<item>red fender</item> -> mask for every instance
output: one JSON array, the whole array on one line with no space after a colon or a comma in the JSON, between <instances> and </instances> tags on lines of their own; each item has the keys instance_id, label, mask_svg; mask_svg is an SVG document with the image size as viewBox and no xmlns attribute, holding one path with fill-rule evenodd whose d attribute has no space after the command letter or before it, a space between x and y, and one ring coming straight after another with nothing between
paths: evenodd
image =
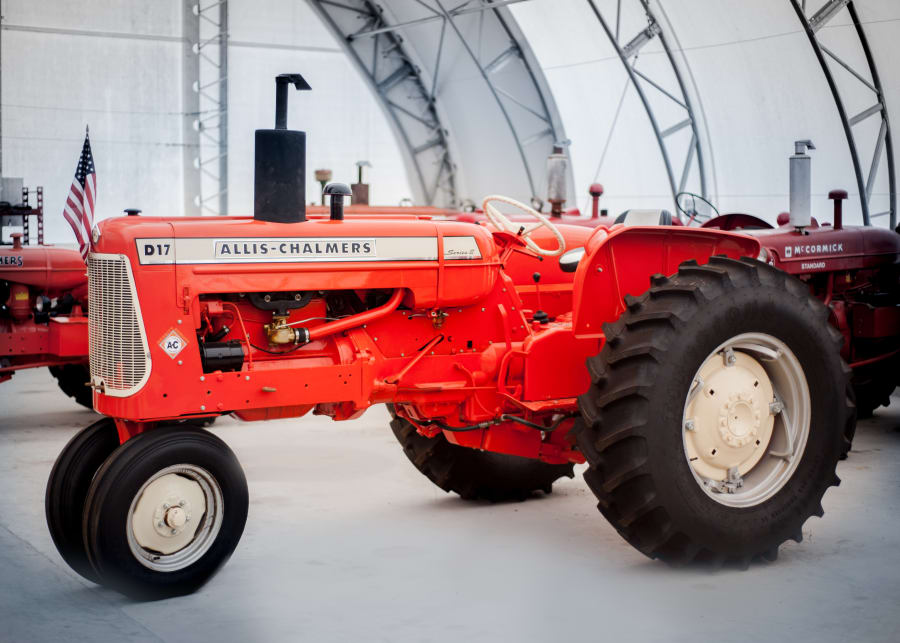
<instances>
[{"instance_id":1,"label":"red fender","mask_svg":"<svg viewBox=\"0 0 900 643\"><path fill-rule=\"evenodd\" d=\"M625 309L624 296L629 295L639 296L649 289L651 276L655 274L670 275L675 273L682 262L693 259L704 265L712 255L724 255L736 259L747 256L756 258L760 252L760 242L755 238L740 234L696 228L664 226L642 227L621 227L610 229L598 228L586 244L586 255L581 261L576 272L574 285L573 330L577 337L601 337L603 323L615 321Z\"/></svg>"}]
</instances>

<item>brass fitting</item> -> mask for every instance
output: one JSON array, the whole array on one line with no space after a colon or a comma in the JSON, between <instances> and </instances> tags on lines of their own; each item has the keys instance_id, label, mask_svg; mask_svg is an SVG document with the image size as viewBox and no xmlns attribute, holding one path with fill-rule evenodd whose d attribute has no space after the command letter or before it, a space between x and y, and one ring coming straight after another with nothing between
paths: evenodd
<instances>
[{"instance_id":1,"label":"brass fitting","mask_svg":"<svg viewBox=\"0 0 900 643\"><path fill-rule=\"evenodd\" d=\"M287 323L289 316L273 315L273 322L270 324L265 324L264 329L267 335L269 344L274 345L297 344L309 342L309 334L307 329L291 327Z\"/></svg>"}]
</instances>

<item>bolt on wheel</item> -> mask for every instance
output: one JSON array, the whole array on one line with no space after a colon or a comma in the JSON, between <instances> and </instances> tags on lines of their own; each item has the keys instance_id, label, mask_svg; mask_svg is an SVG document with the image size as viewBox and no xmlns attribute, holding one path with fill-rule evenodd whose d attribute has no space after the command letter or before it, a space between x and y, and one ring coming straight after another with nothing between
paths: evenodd
<instances>
[{"instance_id":1,"label":"bolt on wheel","mask_svg":"<svg viewBox=\"0 0 900 643\"><path fill-rule=\"evenodd\" d=\"M598 498L598 508L628 542L645 554L674 564L735 565L744 568L756 559L774 560L784 540L802 541L804 524L810 516L823 516L821 500L828 487L839 484L835 470L853 414L849 393L849 370L840 358L841 336L828 324L826 308L810 296L808 286L775 268L750 259L738 261L712 256L706 266L687 261L670 277L655 277L645 295L631 299L618 321L603 328L608 338L599 354L588 362L593 379L590 390L578 399L583 418L572 431L590 466L583 475Z\"/></svg>"},{"instance_id":2,"label":"bolt on wheel","mask_svg":"<svg viewBox=\"0 0 900 643\"><path fill-rule=\"evenodd\" d=\"M85 504L83 518L83 538L90 562L101 582L137 598L159 598L192 592L212 577L233 552L243 532L248 510L248 492L245 477L233 452L220 439L203 429L180 424L151 430L128 440L110 455L93 480Z\"/></svg>"}]
</instances>

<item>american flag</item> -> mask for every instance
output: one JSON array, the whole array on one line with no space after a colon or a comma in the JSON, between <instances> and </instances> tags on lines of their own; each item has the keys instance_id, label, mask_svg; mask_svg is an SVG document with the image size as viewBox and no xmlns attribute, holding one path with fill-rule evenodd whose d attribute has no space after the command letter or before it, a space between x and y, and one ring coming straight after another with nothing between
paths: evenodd
<instances>
[{"instance_id":1,"label":"american flag","mask_svg":"<svg viewBox=\"0 0 900 643\"><path fill-rule=\"evenodd\" d=\"M93 225L93 218L96 196L96 173L89 140L89 133L86 127L86 134L81 155L69 193L66 200L63 215L72 228L79 245L82 256L86 263L91 246L91 233Z\"/></svg>"}]
</instances>

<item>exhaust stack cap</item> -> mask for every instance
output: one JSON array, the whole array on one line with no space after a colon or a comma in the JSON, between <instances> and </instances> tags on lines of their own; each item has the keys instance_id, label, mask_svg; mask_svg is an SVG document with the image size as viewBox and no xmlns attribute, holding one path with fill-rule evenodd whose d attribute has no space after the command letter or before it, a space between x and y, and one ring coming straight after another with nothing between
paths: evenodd
<instances>
[{"instance_id":1,"label":"exhaust stack cap","mask_svg":"<svg viewBox=\"0 0 900 643\"><path fill-rule=\"evenodd\" d=\"M789 162L790 184L790 225L800 231L811 224L811 160L806 151L816 149L811 140L806 139L795 141L795 154L790 157Z\"/></svg>"},{"instance_id":2,"label":"exhaust stack cap","mask_svg":"<svg viewBox=\"0 0 900 643\"><path fill-rule=\"evenodd\" d=\"M311 90L310 86L300 74L280 74L276 79L275 129L261 129L255 131L255 161L254 216L257 220L286 223L306 221L306 132L287 129L288 86L293 84L296 90Z\"/></svg>"}]
</instances>

